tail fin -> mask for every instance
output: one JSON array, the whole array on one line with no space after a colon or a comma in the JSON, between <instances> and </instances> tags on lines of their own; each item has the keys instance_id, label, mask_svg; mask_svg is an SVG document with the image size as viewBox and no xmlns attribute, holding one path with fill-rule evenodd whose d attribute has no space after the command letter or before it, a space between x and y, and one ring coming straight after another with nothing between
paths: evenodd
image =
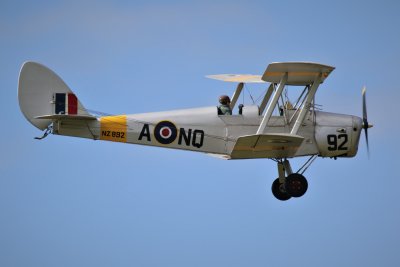
<instances>
[{"instance_id":1,"label":"tail fin","mask_svg":"<svg viewBox=\"0 0 400 267\"><path fill-rule=\"evenodd\" d=\"M38 63L32 62L25 62L22 67L19 75L18 94L19 105L22 112L28 121L39 129L44 130L52 123L52 119L43 119L43 116L64 114L67 115L90 115L79 101L71 90L58 75L46 67Z\"/></svg>"}]
</instances>

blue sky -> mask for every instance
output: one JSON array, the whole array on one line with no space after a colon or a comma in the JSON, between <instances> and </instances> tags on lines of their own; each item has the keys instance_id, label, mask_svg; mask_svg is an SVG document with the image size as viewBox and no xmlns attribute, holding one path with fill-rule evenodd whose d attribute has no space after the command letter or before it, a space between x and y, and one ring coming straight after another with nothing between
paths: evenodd
<instances>
[{"instance_id":1,"label":"blue sky","mask_svg":"<svg viewBox=\"0 0 400 267\"><path fill-rule=\"evenodd\" d=\"M400 130L397 106L400 95L396 80L400 60L399 3L394 1L168 1L0 1L0 110L2 114L0 148L0 266L291 266L397 266L400 249L400 210L397 197L400 186L397 134ZM25 60L34 60L49 66L65 80L87 108L108 113L136 113L215 105L220 94L233 92L233 85L207 79L205 75L223 73L262 73L271 61L313 61L336 66L335 70L318 91L317 101L325 111L361 115L361 88L366 84L369 121L375 125L370 131L370 160L367 155L363 136L358 155L351 159L318 159L307 172L309 190L302 198L283 202L275 200L269 189L277 174L275 163L267 160L224 161L194 153L55 136L38 141L32 138L42 134L27 122L19 110L16 94L19 69ZM297 168L303 159L292 161ZM260 89L250 87L258 96Z\"/></svg>"}]
</instances>

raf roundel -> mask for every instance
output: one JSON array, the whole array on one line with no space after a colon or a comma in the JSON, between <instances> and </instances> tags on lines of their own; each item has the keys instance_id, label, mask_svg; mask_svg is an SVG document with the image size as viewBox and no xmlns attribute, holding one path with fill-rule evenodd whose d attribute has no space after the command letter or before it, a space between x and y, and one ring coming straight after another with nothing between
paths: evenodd
<instances>
[{"instance_id":1,"label":"raf roundel","mask_svg":"<svg viewBox=\"0 0 400 267\"><path fill-rule=\"evenodd\" d=\"M171 144L176 139L177 135L177 129L175 125L171 122L167 121L161 121L155 126L154 131L154 135L157 141L162 144L166 145L167 144Z\"/></svg>"}]
</instances>

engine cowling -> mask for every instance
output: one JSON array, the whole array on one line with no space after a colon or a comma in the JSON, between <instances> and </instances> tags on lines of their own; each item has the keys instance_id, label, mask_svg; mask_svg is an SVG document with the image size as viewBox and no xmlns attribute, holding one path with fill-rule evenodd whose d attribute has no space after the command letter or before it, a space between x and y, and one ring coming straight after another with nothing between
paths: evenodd
<instances>
[{"instance_id":1,"label":"engine cowling","mask_svg":"<svg viewBox=\"0 0 400 267\"><path fill-rule=\"evenodd\" d=\"M320 156L325 157L353 157L357 154L360 135L362 127L362 119L356 116L339 114L322 112L317 112L316 116L315 137L319 151Z\"/></svg>"}]
</instances>

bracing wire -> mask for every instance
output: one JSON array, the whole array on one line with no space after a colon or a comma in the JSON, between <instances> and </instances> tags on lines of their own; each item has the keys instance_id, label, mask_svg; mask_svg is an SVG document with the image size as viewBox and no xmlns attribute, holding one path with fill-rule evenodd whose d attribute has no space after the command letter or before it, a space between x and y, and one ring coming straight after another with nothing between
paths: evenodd
<instances>
[{"instance_id":1,"label":"bracing wire","mask_svg":"<svg viewBox=\"0 0 400 267\"><path fill-rule=\"evenodd\" d=\"M246 84L244 84L245 86L245 88L251 99L253 103L254 105L255 103L254 99L252 95L248 89Z\"/></svg>"}]
</instances>

